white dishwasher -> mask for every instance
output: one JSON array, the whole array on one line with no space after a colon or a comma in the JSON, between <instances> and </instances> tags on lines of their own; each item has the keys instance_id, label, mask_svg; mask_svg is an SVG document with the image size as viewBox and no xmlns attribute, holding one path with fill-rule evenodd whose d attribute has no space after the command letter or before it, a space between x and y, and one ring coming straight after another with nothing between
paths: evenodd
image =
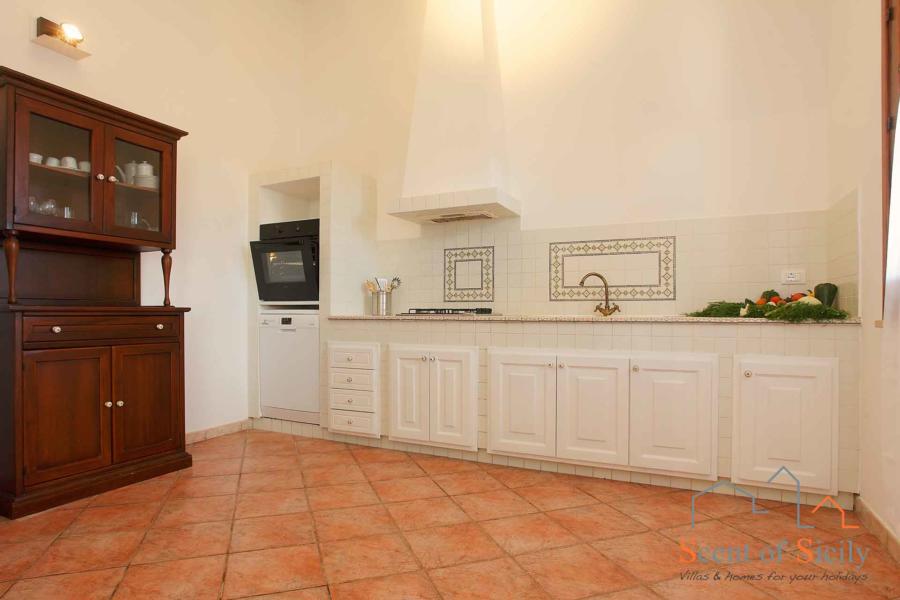
<instances>
[{"instance_id":1,"label":"white dishwasher","mask_svg":"<svg viewBox=\"0 0 900 600\"><path fill-rule=\"evenodd\" d=\"M305 423L320 424L319 379L319 315L307 312L289 312L261 311L258 320L259 374L259 397L262 416Z\"/></svg>"}]
</instances>

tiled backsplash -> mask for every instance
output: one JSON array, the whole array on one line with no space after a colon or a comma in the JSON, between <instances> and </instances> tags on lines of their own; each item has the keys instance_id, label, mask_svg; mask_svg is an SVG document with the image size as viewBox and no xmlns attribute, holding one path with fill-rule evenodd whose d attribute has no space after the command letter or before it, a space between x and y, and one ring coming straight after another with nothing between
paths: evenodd
<instances>
[{"instance_id":1,"label":"tiled backsplash","mask_svg":"<svg viewBox=\"0 0 900 600\"><path fill-rule=\"evenodd\" d=\"M379 272L399 275L405 284L394 296L394 309L399 312L411 307L451 305L444 301L445 268L444 249L494 245L494 302L452 302L452 306L487 306L502 314L590 314L597 301L596 296L580 301L553 302L551 295L551 244L589 240L620 240L626 238L675 238L677 270L673 287L678 292L674 300L630 300L615 298L624 314L678 314L696 310L715 300L741 300L747 297L755 299L763 290L773 288L785 293L801 291L832 278L840 287L840 305L855 314L857 269L855 194L828 210L778 214L554 229L520 230L520 219L509 219L423 226L420 238L378 242ZM783 269L804 269L807 283L789 285L780 283ZM610 277L611 287L625 284Z\"/></svg>"}]
</instances>

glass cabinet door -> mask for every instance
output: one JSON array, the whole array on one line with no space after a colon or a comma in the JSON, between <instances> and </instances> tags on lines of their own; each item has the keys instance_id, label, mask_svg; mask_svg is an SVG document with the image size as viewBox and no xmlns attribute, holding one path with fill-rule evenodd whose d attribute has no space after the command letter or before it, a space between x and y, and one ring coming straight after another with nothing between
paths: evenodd
<instances>
[{"instance_id":1,"label":"glass cabinet door","mask_svg":"<svg viewBox=\"0 0 900 600\"><path fill-rule=\"evenodd\" d=\"M27 98L21 97L17 99L15 158L15 221L19 223L88 232L100 231L102 223L102 182L95 178L97 163L102 160L103 124L90 118Z\"/></svg>"},{"instance_id":2,"label":"glass cabinet door","mask_svg":"<svg viewBox=\"0 0 900 600\"><path fill-rule=\"evenodd\" d=\"M108 177L105 224L105 230L110 233L131 238L156 241L171 241L171 206L172 148L170 144L126 130L108 127L106 158L112 161L106 168Z\"/></svg>"}]
</instances>

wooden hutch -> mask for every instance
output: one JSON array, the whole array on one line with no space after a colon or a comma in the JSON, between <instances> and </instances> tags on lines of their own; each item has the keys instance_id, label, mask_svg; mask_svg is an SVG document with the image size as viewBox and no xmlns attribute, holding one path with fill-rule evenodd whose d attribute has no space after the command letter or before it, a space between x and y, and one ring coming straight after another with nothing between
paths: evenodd
<instances>
[{"instance_id":1,"label":"wooden hutch","mask_svg":"<svg viewBox=\"0 0 900 600\"><path fill-rule=\"evenodd\" d=\"M0 262L0 334L0 515L14 518L191 465L191 456L185 452L183 355L184 315L189 309L172 307L169 297L170 254L175 245L176 143L186 133L0 66L0 183L4 187L0 206L5 261ZM161 306L140 306L140 252L161 251L165 296Z\"/></svg>"}]
</instances>

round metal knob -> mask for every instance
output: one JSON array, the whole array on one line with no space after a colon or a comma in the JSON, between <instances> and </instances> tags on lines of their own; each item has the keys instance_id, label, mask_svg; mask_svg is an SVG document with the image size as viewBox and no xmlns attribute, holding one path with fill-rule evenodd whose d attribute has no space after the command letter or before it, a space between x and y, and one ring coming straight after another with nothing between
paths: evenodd
<instances>
[{"instance_id":1,"label":"round metal knob","mask_svg":"<svg viewBox=\"0 0 900 600\"><path fill-rule=\"evenodd\" d=\"M108 408L111 408L113 405L111 401L108 401L103 404Z\"/></svg>"},{"instance_id":2,"label":"round metal knob","mask_svg":"<svg viewBox=\"0 0 900 600\"><path fill-rule=\"evenodd\" d=\"M353 402L353 398L348 398L347 402L349 403L347 404L352 404Z\"/></svg>"},{"instance_id":3,"label":"round metal knob","mask_svg":"<svg viewBox=\"0 0 900 600\"><path fill-rule=\"evenodd\" d=\"M349 424L347 425L352 425L353 423L352 419L348 419L347 423Z\"/></svg>"},{"instance_id":4,"label":"round metal knob","mask_svg":"<svg viewBox=\"0 0 900 600\"><path fill-rule=\"evenodd\" d=\"M162 330L165 328L164 324L160 323L159 323L155 325L155 326L157 330Z\"/></svg>"},{"instance_id":5,"label":"round metal knob","mask_svg":"<svg viewBox=\"0 0 900 600\"><path fill-rule=\"evenodd\" d=\"M426 361L427 359L427 357L423 355L421 358L422 361Z\"/></svg>"},{"instance_id":6,"label":"round metal knob","mask_svg":"<svg viewBox=\"0 0 900 600\"><path fill-rule=\"evenodd\" d=\"M351 356L347 356L346 359L347 362L351 362L353 361L353 357Z\"/></svg>"},{"instance_id":7,"label":"round metal knob","mask_svg":"<svg viewBox=\"0 0 900 600\"><path fill-rule=\"evenodd\" d=\"M437 359L433 356L431 356L430 359L430 361L434 362Z\"/></svg>"},{"instance_id":8,"label":"round metal knob","mask_svg":"<svg viewBox=\"0 0 900 600\"><path fill-rule=\"evenodd\" d=\"M352 381L352 377L347 377L346 380L347 383L351 383Z\"/></svg>"},{"instance_id":9,"label":"round metal knob","mask_svg":"<svg viewBox=\"0 0 900 600\"><path fill-rule=\"evenodd\" d=\"M62 332L62 328L59 326L52 326L51 329L52 333L57 334L61 333Z\"/></svg>"},{"instance_id":10,"label":"round metal knob","mask_svg":"<svg viewBox=\"0 0 900 600\"><path fill-rule=\"evenodd\" d=\"M118 181L117 177L113 176L110 176L109 179L109 181L113 183L117 183Z\"/></svg>"},{"instance_id":11,"label":"round metal knob","mask_svg":"<svg viewBox=\"0 0 900 600\"><path fill-rule=\"evenodd\" d=\"M121 401L117 401L116 404L117 407L123 407L125 403L124 402L124 401L119 400Z\"/></svg>"},{"instance_id":12,"label":"round metal knob","mask_svg":"<svg viewBox=\"0 0 900 600\"><path fill-rule=\"evenodd\" d=\"M96 179L100 181L104 181L105 179L105 175L101 173L100 173L96 175Z\"/></svg>"},{"instance_id":13,"label":"round metal knob","mask_svg":"<svg viewBox=\"0 0 900 600\"><path fill-rule=\"evenodd\" d=\"M563 363L559 363L558 366L559 369L563 369L565 366L565 364Z\"/></svg>"},{"instance_id":14,"label":"round metal knob","mask_svg":"<svg viewBox=\"0 0 900 600\"><path fill-rule=\"evenodd\" d=\"M750 370L746 370L745 372L744 370L744 377L748 378L752 377L752 373Z\"/></svg>"},{"instance_id":15,"label":"round metal knob","mask_svg":"<svg viewBox=\"0 0 900 600\"><path fill-rule=\"evenodd\" d=\"M632 371L635 372L639 372L640 369L638 365L634 365L632 368Z\"/></svg>"}]
</instances>

